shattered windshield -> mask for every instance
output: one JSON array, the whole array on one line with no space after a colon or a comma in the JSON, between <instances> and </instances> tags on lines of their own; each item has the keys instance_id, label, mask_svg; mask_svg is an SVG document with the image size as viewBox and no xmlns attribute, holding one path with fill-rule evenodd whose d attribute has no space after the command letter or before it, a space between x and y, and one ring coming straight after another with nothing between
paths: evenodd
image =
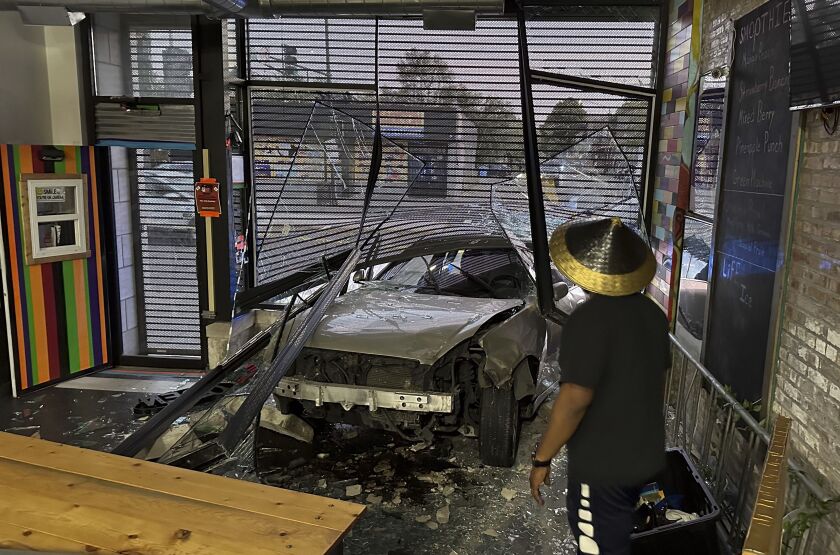
<instances>
[{"instance_id":1,"label":"shattered windshield","mask_svg":"<svg viewBox=\"0 0 840 555\"><path fill-rule=\"evenodd\" d=\"M417 257L391 265L381 276L381 280L419 293L484 298L511 299L522 298L531 293L533 286L530 277L514 251L506 249L472 249L452 251L434 255Z\"/></svg>"}]
</instances>

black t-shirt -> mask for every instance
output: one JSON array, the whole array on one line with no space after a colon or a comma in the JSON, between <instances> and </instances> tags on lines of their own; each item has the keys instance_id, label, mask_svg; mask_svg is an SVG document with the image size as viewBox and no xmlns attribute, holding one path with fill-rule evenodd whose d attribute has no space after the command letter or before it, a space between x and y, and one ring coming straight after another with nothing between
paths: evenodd
<instances>
[{"instance_id":1,"label":"black t-shirt","mask_svg":"<svg viewBox=\"0 0 840 555\"><path fill-rule=\"evenodd\" d=\"M665 444L663 406L665 370L670 366L670 349L667 320L663 312L653 301L641 294L620 297L594 296L576 308L563 327L559 355L562 381L577 384L594 390L593 400L575 433L568 442L570 479L597 485L632 486L644 484L665 466Z\"/></svg>"}]
</instances>

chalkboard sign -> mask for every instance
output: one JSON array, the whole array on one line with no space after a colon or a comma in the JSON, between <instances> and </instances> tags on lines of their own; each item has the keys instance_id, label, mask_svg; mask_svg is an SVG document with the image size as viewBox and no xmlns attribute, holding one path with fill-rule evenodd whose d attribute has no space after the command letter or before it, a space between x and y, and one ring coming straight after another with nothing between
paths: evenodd
<instances>
[{"instance_id":1,"label":"chalkboard sign","mask_svg":"<svg viewBox=\"0 0 840 555\"><path fill-rule=\"evenodd\" d=\"M791 126L791 115L789 111L790 0L772 0L735 22L735 56L730 73L722 178L716 219L717 229L713 259L713 278L710 302L710 321L706 347L705 363L721 382L731 386L739 398L753 400L761 398L776 273L781 263L780 239L784 205Z\"/></svg>"}]
</instances>

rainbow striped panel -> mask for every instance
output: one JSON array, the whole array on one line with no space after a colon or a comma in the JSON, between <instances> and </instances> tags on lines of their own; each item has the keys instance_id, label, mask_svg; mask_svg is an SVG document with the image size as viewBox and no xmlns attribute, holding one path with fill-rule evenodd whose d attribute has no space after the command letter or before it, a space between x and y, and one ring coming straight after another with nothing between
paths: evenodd
<instances>
[{"instance_id":1,"label":"rainbow striped panel","mask_svg":"<svg viewBox=\"0 0 840 555\"><path fill-rule=\"evenodd\" d=\"M41 161L41 147L28 145L0 145L0 165L2 188L0 199L0 223L3 227L4 248L7 264L7 285L11 300L12 334L17 393L88 370L104 366L109 362L108 333L103 260L103 242L99 200L101 196L97 179L94 147L64 146L65 159L60 162ZM88 175L88 229L92 254L89 258L28 266L25 262L23 244L25 240L21 216L19 176L28 173L80 173Z\"/></svg>"}]
</instances>

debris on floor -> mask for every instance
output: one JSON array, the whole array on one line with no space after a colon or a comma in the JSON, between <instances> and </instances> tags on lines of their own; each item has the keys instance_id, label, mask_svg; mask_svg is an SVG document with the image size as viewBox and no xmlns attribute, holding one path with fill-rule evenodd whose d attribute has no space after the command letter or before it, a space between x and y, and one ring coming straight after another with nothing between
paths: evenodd
<instances>
[{"instance_id":1,"label":"debris on floor","mask_svg":"<svg viewBox=\"0 0 840 555\"><path fill-rule=\"evenodd\" d=\"M207 471L241 480L256 481L298 491L367 504L367 509L345 541L344 552L348 555L446 555L489 554L565 555L575 553L564 506L565 462L561 455L553 468L553 485L544 489L546 508L537 508L528 494L529 455L544 427L551 408L545 405L533 421L524 421L517 463L513 468L487 468L479 462L477 440L462 433L437 436L434 441L417 444L383 431L307 420L306 426L312 426L310 443L306 441L309 432L286 433L296 425L263 426L237 448L232 457L213 463ZM8 408L1 425L8 431L30 436L38 432L46 439L107 451L144 423L147 417L136 418L132 410L139 399L137 393L53 389L18 400ZM176 437L182 424L197 423L199 433L211 435L220 429L242 401L235 396L211 407L201 407L187 419L177 421L168 433ZM260 447L254 457L254 441Z\"/></svg>"},{"instance_id":2,"label":"debris on floor","mask_svg":"<svg viewBox=\"0 0 840 555\"><path fill-rule=\"evenodd\" d=\"M16 399L0 399L0 430L11 433L105 451L109 451L143 423L131 418L131 406L137 401L137 393L118 392L94 390L78 390L67 387L52 387L36 393L28 393Z\"/></svg>"},{"instance_id":3,"label":"debris on floor","mask_svg":"<svg viewBox=\"0 0 840 555\"><path fill-rule=\"evenodd\" d=\"M261 427L266 428L280 434L284 434L296 440L308 443L312 443L314 436L314 429L301 418L291 414L283 414L277 408L267 405L261 410L259 423Z\"/></svg>"},{"instance_id":4,"label":"debris on floor","mask_svg":"<svg viewBox=\"0 0 840 555\"><path fill-rule=\"evenodd\" d=\"M21 426L19 427L13 427L4 429L3 431L9 433L13 433L18 435L22 435L32 437L40 438L40 426Z\"/></svg>"},{"instance_id":5,"label":"debris on floor","mask_svg":"<svg viewBox=\"0 0 840 555\"><path fill-rule=\"evenodd\" d=\"M448 524L450 517L450 509L448 504L436 511L436 519L439 524Z\"/></svg>"},{"instance_id":6,"label":"debris on floor","mask_svg":"<svg viewBox=\"0 0 840 555\"><path fill-rule=\"evenodd\" d=\"M511 489L504 486L501 491L501 495L505 500L509 502L516 498L517 494L516 490Z\"/></svg>"},{"instance_id":7,"label":"debris on floor","mask_svg":"<svg viewBox=\"0 0 840 555\"><path fill-rule=\"evenodd\" d=\"M190 430L192 426L190 423L184 423L173 426L158 438L152 446L144 456L145 460L157 460L166 453L184 437Z\"/></svg>"},{"instance_id":8,"label":"debris on floor","mask_svg":"<svg viewBox=\"0 0 840 555\"><path fill-rule=\"evenodd\" d=\"M460 434L438 436L432 443L411 443L385 431L312 421L314 436L311 444L262 428L257 437L257 464L264 483L309 493L366 503L367 509L345 542L344 551L349 555L447 555L451 553L562 555L575 553L574 541L569 532L565 508L564 487L565 460L562 456L555 461L553 486L545 488L546 508L538 508L529 495L530 447L535 444L545 425L546 412L523 425L517 465L512 468L485 467L479 461L477 440ZM301 458L307 461L302 465L295 461Z\"/></svg>"}]
</instances>

